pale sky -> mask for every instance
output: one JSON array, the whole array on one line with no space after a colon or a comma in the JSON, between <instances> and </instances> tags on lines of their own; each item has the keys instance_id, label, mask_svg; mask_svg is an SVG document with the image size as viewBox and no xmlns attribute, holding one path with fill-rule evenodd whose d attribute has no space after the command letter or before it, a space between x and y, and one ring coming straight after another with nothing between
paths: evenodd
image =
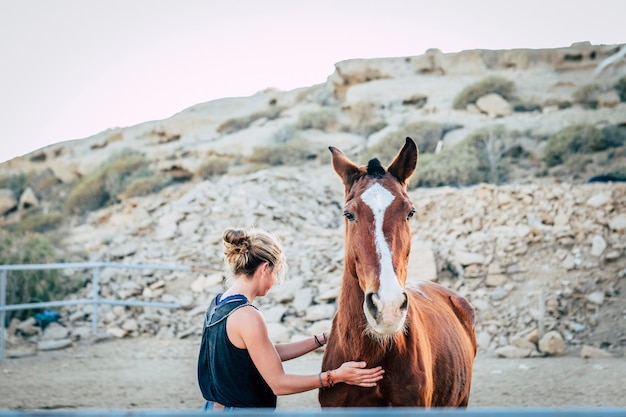
<instances>
[{"instance_id":1,"label":"pale sky","mask_svg":"<svg viewBox=\"0 0 626 417\"><path fill-rule=\"evenodd\" d=\"M286 0L0 0L0 162L57 142L88 137L109 128L130 126L147 121L167 118L192 105L225 97L248 96L272 86L285 91L325 82L338 61L356 58L374 58L421 55L430 47L452 52L470 49L555 48L582 41L598 44L620 44L626 42L626 0L531 0L517 1L495 0L404 0L361 1L324 0L308 1Z\"/></svg>"}]
</instances>

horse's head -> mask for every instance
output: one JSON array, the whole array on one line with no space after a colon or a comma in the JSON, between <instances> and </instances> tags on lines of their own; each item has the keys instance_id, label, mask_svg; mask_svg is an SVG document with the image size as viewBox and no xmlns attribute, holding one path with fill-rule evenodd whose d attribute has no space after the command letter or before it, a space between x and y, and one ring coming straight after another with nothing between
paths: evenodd
<instances>
[{"instance_id":1,"label":"horse's head","mask_svg":"<svg viewBox=\"0 0 626 417\"><path fill-rule=\"evenodd\" d=\"M408 306L408 297L404 287L407 279L407 267L411 241L411 234L409 221L414 212L414 207L406 192L407 181L416 169L418 156L418 150L414 141L407 137L405 145L387 169L383 168L377 159L370 160L368 166L358 166L351 161L338 149L331 147L333 168L343 181L345 188L345 267L352 277L357 277L359 286L363 292L363 308L368 324L368 330L372 336L384 339L404 330Z\"/></svg>"}]
</instances>

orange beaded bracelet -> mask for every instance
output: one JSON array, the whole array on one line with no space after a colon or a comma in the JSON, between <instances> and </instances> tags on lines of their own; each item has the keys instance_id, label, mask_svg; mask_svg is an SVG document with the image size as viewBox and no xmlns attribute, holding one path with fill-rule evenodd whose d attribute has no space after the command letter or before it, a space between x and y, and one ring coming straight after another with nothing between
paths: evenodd
<instances>
[{"instance_id":1,"label":"orange beaded bracelet","mask_svg":"<svg viewBox=\"0 0 626 417\"><path fill-rule=\"evenodd\" d=\"M334 386L334 383L331 371L327 371L327 376L326 374L328 386L329 388Z\"/></svg>"}]
</instances>

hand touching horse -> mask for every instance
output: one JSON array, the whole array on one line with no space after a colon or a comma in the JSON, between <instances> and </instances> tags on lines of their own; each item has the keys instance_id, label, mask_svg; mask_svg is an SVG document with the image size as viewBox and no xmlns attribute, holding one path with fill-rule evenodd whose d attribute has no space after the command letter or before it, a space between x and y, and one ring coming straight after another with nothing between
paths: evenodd
<instances>
[{"instance_id":1,"label":"hand touching horse","mask_svg":"<svg viewBox=\"0 0 626 417\"><path fill-rule=\"evenodd\" d=\"M330 147L333 167L345 185L345 262L338 308L332 324L333 336L326 347L322 365L323 370L334 369L347 360L364 360L368 367L382 365L386 375L376 388L363 388L341 384L319 391L319 400L322 407L423 406L468 406L473 364L476 352L474 310L467 300L451 290L435 283L420 280L412 289L406 286L411 237L410 220L415 210L406 192L406 184L417 167L418 150L414 141L408 137L404 146L386 170L376 158L369 161L368 167L355 165L338 149Z\"/></svg>"}]
</instances>

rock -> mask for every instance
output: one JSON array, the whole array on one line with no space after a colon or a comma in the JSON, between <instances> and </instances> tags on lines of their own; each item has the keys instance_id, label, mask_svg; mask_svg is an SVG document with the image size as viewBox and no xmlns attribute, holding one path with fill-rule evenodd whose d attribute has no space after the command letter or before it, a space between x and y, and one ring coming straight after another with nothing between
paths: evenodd
<instances>
[{"instance_id":1,"label":"rock","mask_svg":"<svg viewBox=\"0 0 626 417\"><path fill-rule=\"evenodd\" d=\"M70 329L67 328L55 322L51 322L45 329L41 337L42 341L63 339L67 338L70 334Z\"/></svg>"},{"instance_id":2,"label":"rock","mask_svg":"<svg viewBox=\"0 0 626 417\"><path fill-rule=\"evenodd\" d=\"M538 353L536 345L526 338L520 337L514 337L510 339L511 346L512 345L522 349L527 349L531 351L531 353Z\"/></svg>"},{"instance_id":3,"label":"rock","mask_svg":"<svg viewBox=\"0 0 626 417\"><path fill-rule=\"evenodd\" d=\"M127 299L133 296L140 295L143 291L143 287L139 283L132 281L126 281L122 283L121 288L117 292L118 298L123 299Z\"/></svg>"},{"instance_id":4,"label":"rock","mask_svg":"<svg viewBox=\"0 0 626 417\"><path fill-rule=\"evenodd\" d=\"M79 326L77 327L73 327L71 330L71 338L73 341L82 340L87 340L91 338L92 337L91 328L86 326Z\"/></svg>"},{"instance_id":5,"label":"rock","mask_svg":"<svg viewBox=\"0 0 626 417\"><path fill-rule=\"evenodd\" d=\"M429 244L427 244L418 239L413 239L411 246L411 251L409 256L409 260L407 276L407 281L417 279L431 281L437 281L437 265L434 252Z\"/></svg>"},{"instance_id":6,"label":"rock","mask_svg":"<svg viewBox=\"0 0 626 417\"><path fill-rule=\"evenodd\" d=\"M211 288L216 287L222 284L223 279L221 274L214 274L210 275L204 275L199 277L193 281L190 287L193 292L203 292Z\"/></svg>"},{"instance_id":7,"label":"rock","mask_svg":"<svg viewBox=\"0 0 626 417\"><path fill-rule=\"evenodd\" d=\"M525 337L526 339L535 345L538 343L539 339L539 333L538 329L534 329L528 333Z\"/></svg>"},{"instance_id":8,"label":"rock","mask_svg":"<svg viewBox=\"0 0 626 417\"><path fill-rule=\"evenodd\" d=\"M562 227L566 226L570 224L570 218L567 214L563 213L558 213L554 218L554 225L557 227Z\"/></svg>"},{"instance_id":9,"label":"rock","mask_svg":"<svg viewBox=\"0 0 626 417\"><path fill-rule=\"evenodd\" d=\"M580 353L580 357L585 358L613 358L614 356L610 353L602 349L597 348L586 345L584 345L581 349Z\"/></svg>"},{"instance_id":10,"label":"rock","mask_svg":"<svg viewBox=\"0 0 626 417\"><path fill-rule=\"evenodd\" d=\"M37 349L31 348L29 349L9 349L5 352L5 356L8 358L16 359L21 358L35 356L37 355Z\"/></svg>"},{"instance_id":11,"label":"rock","mask_svg":"<svg viewBox=\"0 0 626 417\"><path fill-rule=\"evenodd\" d=\"M485 264L485 258L482 254L469 252L460 250L454 250L454 257L457 262L463 266L474 264Z\"/></svg>"},{"instance_id":12,"label":"rock","mask_svg":"<svg viewBox=\"0 0 626 417\"><path fill-rule=\"evenodd\" d=\"M288 309L285 305L273 305L262 309L263 315L267 323L273 322L280 323L284 315Z\"/></svg>"},{"instance_id":13,"label":"rock","mask_svg":"<svg viewBox=\"0 0 626 417\"><path fill-rule=\"evenodd\" d=\"M507 280L507 276L503 274L489 274L486 279L484 284L488 287L499 287L503 286L506 282Z\"/></svg>"},{"instance_id":14,"label":"rock","mask_svg":"<svg viewBox=\"0 0 626 417\"><path fill-rule=\"evenodd\" d=\"M501 287L497 287L492 293L490 297L492 301L499 301L507 297L509 293L510 292L506 289Z\"/></svg>"},{"instance_id":15,"label":"rock","mask_svg":"<svg viewBox=\"0 0 626 417\"><path fill-rule=\"evenodd\" d=\"M138 331L139 327L137 320L131 318L124 321L121 327L124 331L129 332L134 332Z\"/></svg>"},{"instance_id":16,"label":"rock","mask_svg":"<svg viewBox=\"0 0 626 417\"><path fill-rule=\"evenodd\" d=\"M139 244L137 242L127 241L122 244L112 246L109 253L113 259L120 259L135 254L139 248Z\"/></svg>"},{"instance_id":17,"label":"rock","mask_svg":"<svg viewBox=\"0 0 626 417\"><path fill-rule=\"evenodd\" d=\"M586 201L586 205L591 207L594 208L598 208L603 206L609 202L611 201L611 194L609 193L598 193L600 194L595 194Z\"/></svg>"},{"instance_id":18,"label":"rock","mask_svg":"<svg viewBox=\"0 0 626 417\"><path fill-rule=\"evenodd\" d=\"M606 248L607 247L607 243L605 239L601 236L599 235L594 235L592 238L591 256L600 257Z\"/></svg>"},{"instance_id":19,"label":"rock","mask_svg":"<svg viewBox=\"0 0 626 417\"><path fill-rule=\"evenodd\" d=\"M498 348L495 352L499 357L510 358L525 358L530 357L533 351L534 350L526 348L522 348L515 346L510 345Z\"/></svg>"},{"instance_id":20,"label":"rock","mask_svg":"<svg viewBox=\"0 0 626 417\"><path fill-rule=\"evenodd\" d=\"M622 231L626 230L626 214L620 214L613 217L609 220L609 228L612 230L618 231Z\"/></svg>"},{"instance_id":21,"label":"rock","mask_svg":"<svg viewBox=\"0 0 626 417\"><path fill-rule=\"evenodd\" d=\"M277 303L281 303L292 302L294 299L296 294L302 289L303 283L301 280L291 279L275 287L270 290L269 295L273 301ZM310 294L310 289L307 289L304 294L299 297L308 297ZM302 303L305 304L306 300Z\"/></svg>"},{"instance_id":22,"label":"rock","mask_svg":"<svg viewBox=\"0 0 626 417\"><path fill-rule=\"evenodd\" d=\"M30 317L17 325L16 330L22 334L28 336L30 336L41 333L41 328L37 324L35 317Z\"/></svg>"},{"instance_id":23,"label":"rock","mask_svg":"<svg viewBox=\"0 0 626 417\"><path fill-rule=\"evenodd\" d=\"M604 292L602 291L596 291L587 295L586 299L590 302L597 305L602 305L604 301Z\"/></svg>"},{"instance_id":24,"label":"rock","mask_svg":"<svg viewBox=\"0 0 626 417\"><path fill-rule=\"evenodd\" d=\"M508 101L498 94L494 93L490 93L479 98L476 102L476 106L481 112L485 113L491 117L501 117L508 116L512 114L512 107Z\"/></svg>"},{"instance_id":25,"label":"rock","mask_svg":"<svg viewBox=\"0 0 626 417\"><path fill-rule=\"evenodd\" d=\"M284 343L289 342L290 338L290 333L289 329L280 323L267 323L267 327L269 336L271 340L275 343Z\"/></svg>"},{"instance_id":26,"label":"rock","mask_svg":"<svg viewBox=\"0 0 626 417\"><path fill-rule=\"evenodd\" d=\"M477 334L477 344L479 349L487 349L491 343L491 339L492 340L491 336L488 332L482 331Z\"/></svg>"},{"instance_id":27,"label":"rock","mask_svg":"<svg viewBox=\"0 0 626 417\"><path fill-rule=\"evenodd\" d=\"M17 199L16 199L15 195L11 189L2 188L0 191L0 216L3 215L17 207L18 203Z\"/></svg>"},{"instance_id":28,"label":"rock","mask_svg":"<svg viewBox=\"0 0 626 417\"><path fill-rule=\"evenodd\" d=\"M190 294L180 294L177 299L176 303L178 303L182 309L186 310L190 310L191 309L195 306L195 302L194 297Z\"/></svg>"},{"instance_id":29,"label":"rock","mask_svg":"<svg viewBox=\"0 0 626 417\"><path fill-rule=\"evenodd\" d=\"M177 223L180 217L179 213L169 213L163 216L158 219L158 223L156 227L157 232L154 238L157 241L164 241L173 239L178 234L178 228Z\"/></svg>"},{"instance_id":30,"label":"rock","mask_svg":"<svg viewBox=\"0 0 626 417\"><path fill-rule=\"evenodd\" d=\"M107 328L107 333L108 333L116 338L123 338L129 333L125 330L116 326L112 326L112 327Z\"/></svg>"},{"instance_id":31,"label":"rock","mask_svg":"<svg viewBox=\"0 0 626 417\"><path fill-rule=\"evenodd\" d=\"M316 334L320 335L324 332L328 332L332 325L332 320L328 319L330 320L321 320L311 323L311 324L307 329L307 334L313 335Z\"/></svg>"},{"instance_id":32,"label":"rock","mask_svg":"<svg viewBox=\"0 0 626 417\"><path fill-rule=\"evenodd\" d=\"M565 344L562 336L559 332L555 331L550 331L541 338L538 343L539 350L544 353L553 356L560 355L564 353Z\"/></svg>"},{"instance_id":33,"label":"rock","mask_svg":"<svg viewBox=\"0 0 626 417\"><path fill-rule=\"evenodd\" d=\"M150 284L149 288L154 291L165 287L166 284L164 280L159 280L155 282L151 284Z\"/></svg>"},{"instance_id":34,"label":"rock","mask_svg":"<svg viewBox=\"0 0 626 417\"><path fill-rule=\"evenodd\" d=\"M604 108L612 108L618 105L621 101L620 96L617 91L613 90L609 90L611 91L604 92L597 95L596 99L599 107Z\"/></svg>"},{"instance_id":35,"label":"rock","mask_svg":"<svg viewBox=\"0 0 626 417\"><path fill-rule=\"evenodd\" d=\"M562 267L566 270L571 270L575 268L576 266L575 258L573 256L569 255L567 255L563 261L562 263Z\"/></svg>"},{"instance_id":36,"label":"rock","mask_svg":"<svg viewBox=\"0 0 626 417\"><path fill-rule=\"evenodd\" d=\"M41 351L45 351L62 349L68 347L72 345L72 340L68 338L66 339L44 340L40 341L37 345L37 349Z\"/></svg>"},{"instance_id":37,"label":"rock","mask_svg":"<svg viewBox=\"0 0 626 417\"><path fill-rule=\"evenodd\" d=\"M313 289L309 287L303 288L298 290L295 294L295 296L292 302L293 307L299 312L306 312L312 302L313 298Z\"/></svg>"},{"instance_id":38,"label":"rock","mask_svg":"<svg viewBox=\"0 0 626 417\"><path fill-rule=\"evenodd\" d=\"M604 256L605 261L610 262L616 261L621 258L621 254L620 252L616 250L612 250L612 251L606 253L605 258Z\"/></svg>"},{"instance_id":39,"label":"rock","mask_svg":"<svg viewBox=\"0 0 626 417\"><path fill-rule=\"evenodd\" d=\"M39 201L31 187L27 187L22 193L19 200L19 209L21 210L39 206Z\"/></svg>"},{"instance_id":40,"label":"rock","mask_svg":"<svg viewBox=\"0 0 626 417\"><path fill-rule=\"evenodd\" d=\"M312 322L329 319L333 317L335 313L335 304L317 304L307 308L306 313L304 319Z\"/></svg>"}]
</instances>

